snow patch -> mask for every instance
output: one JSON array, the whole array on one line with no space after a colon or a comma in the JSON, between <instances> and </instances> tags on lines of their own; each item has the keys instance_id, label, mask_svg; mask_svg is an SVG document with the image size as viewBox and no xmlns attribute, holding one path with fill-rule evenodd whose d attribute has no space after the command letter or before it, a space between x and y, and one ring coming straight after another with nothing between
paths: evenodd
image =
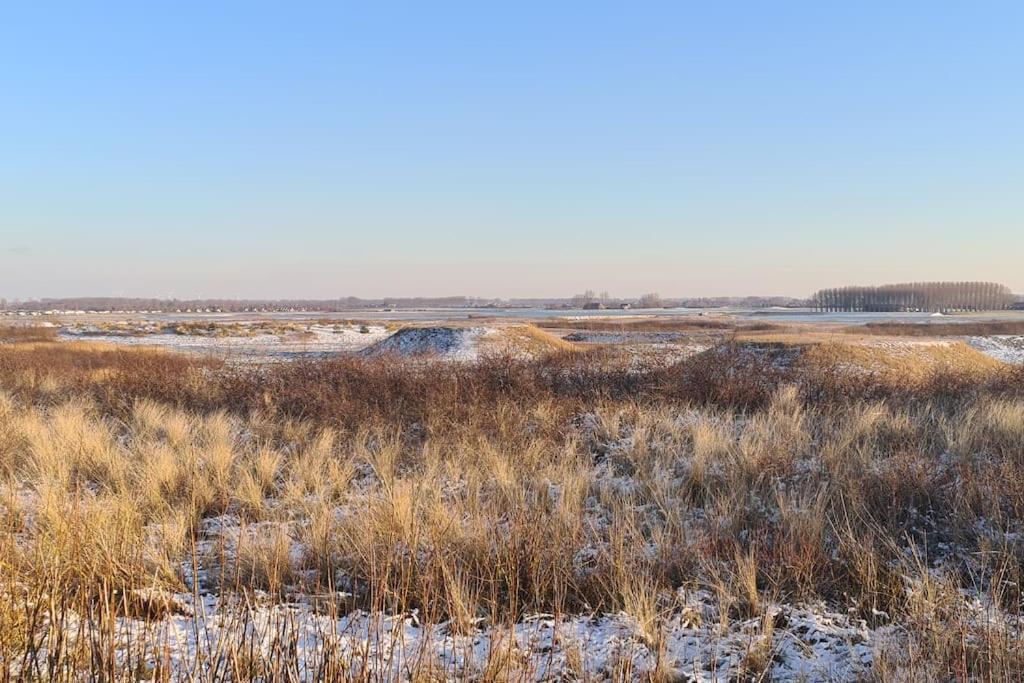
<instances>
[{"instance_id":1,"label":"snow patch","mask_svg":"<svg viewBox=\"0 0 1024 683\"><path fill-rule=\"evenodd\" d=\"M399 330L389 337L365 349L363 353L372 356L395 355L406 357L432 356L447 360L472 361L480 356L479 342L484 338L496 334L495 328L479 327L412 327Z\"/></svg>"},{"instance_id":2,"label":"snow patch","mask_svg":"<svg viewBox=\"0 0 1024 683\"><path fill-rule=\"evenodd\" d=\"M117 654L119 662L154 671L159 667L174 680L204 679L223 666L232 643L268 666L275 658L288 657L294 680L314 681L330 662L342 665L348 674L383 680L412 680L414 671L426 665L436 673L436 680L464 680L483 676L496 662L506 658L518 680L649 680L659 665L679 679L693 681L729 681L742 677L749 654L758 648L770 655L770 680L856 680L869 676L881 633L869 629L864 622L826 609L822 605L770 606L767 617L733 622L723 629L717 606L706 592L679 596L684 600L675 614L656 627L664 644L659 648L640 624L627 613L557 617L546 614L529 615L510 628L481 625L472 633L456 633L449 623L427 624L415 612L390 614L356 611L343 615L326 614L305 603L272 604L262 596L221 599L184 593L144 596L169 606L167 617L153 620L118 618L116 628L124 645ZM87 637L92 624L74 616L66 627L72 637Z\"/></svg>"},{"instance_id":3,"label":"snow patch","mask_svg":"<svg viewBox=\"0 0 1024 683\"><path fill-rule=\"evenodd\" d=\"M176 334L154 329L140 328L140 334L104 331L94 326L79 326L63 330L59 338L65 341L86 341L134 346L152 346L245 360L280 359L327 355L333 353L351 353L359 351L387 337L390 331L383 325L358 326L313 324L301 331L278 334L253 334L245 336L215 336L204 334Z\"/></svg>"},{"instance_id":4,"label":"snow patch","mask_svg":"<svg viewBox=\"0 0 1024 683\"><path fill-rule=\"evenodd\" d=\"M994 335L992 336L979 336L969 337L965 340L969 346L995 359L1012 364L1024 364L1024 335Z\"/></svg>"}]
</instances>

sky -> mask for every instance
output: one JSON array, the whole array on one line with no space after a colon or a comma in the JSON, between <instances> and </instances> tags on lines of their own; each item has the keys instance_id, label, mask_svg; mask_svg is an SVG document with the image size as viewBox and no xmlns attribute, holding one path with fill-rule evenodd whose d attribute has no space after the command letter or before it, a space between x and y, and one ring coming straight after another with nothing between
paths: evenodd
<instances>
[{"instance_id":1,"label":"sky","mask_svg":"<svg viewBox=\"0 0 1024 683\"><path fill-rule=\"evenodd\" d=\"M0 6L0 297L111 296L305 298L468 295L492 297L568 296L589 288L627 297L653 291L669 296L764 294L806 296L820 287L922 280L996 280L1024 293L1024 3L1016 2L519 2L180 2L14 2Z\"/></svg>"}]
</instances>

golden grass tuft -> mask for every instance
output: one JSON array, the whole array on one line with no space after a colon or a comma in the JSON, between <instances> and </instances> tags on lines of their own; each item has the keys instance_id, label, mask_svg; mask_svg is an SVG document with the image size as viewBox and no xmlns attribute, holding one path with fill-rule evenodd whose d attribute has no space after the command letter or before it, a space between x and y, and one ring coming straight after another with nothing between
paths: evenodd
<instances>
[{"instance_id":1,"label":"golden grass tuft","mask_svg":"<svg viewBox=\"0 0 1024 683\"><path fill-rule=\"evenodd\" d=\"M965 373L981 377L990 376L1004 368L1004 364L960 342L942 341L910 341L881 339L864 343L830 343L807 346L803 354L803 361L814 367L837 366L853 372L876 374L894 382L908 382L916 384L938 372Z\"/></svg>"},{"instance_id":2,"label":"golden grass tuft","mask_svg":"<svg viewBox=\"0 0 1024 683\"><path fill-rule=\"evenodd\" d=\"M532 356L578 351L580 347L572 342L567 341L532 324L500 326L497 330L497 338L488 340L487 352L500 353L509 353L515 355L524 354Z\"/></svg>"}]
</instances>

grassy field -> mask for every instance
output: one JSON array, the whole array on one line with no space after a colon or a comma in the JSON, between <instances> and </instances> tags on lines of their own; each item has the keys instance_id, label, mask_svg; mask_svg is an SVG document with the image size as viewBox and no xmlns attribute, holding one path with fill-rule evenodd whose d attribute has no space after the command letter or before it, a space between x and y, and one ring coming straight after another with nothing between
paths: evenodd
<instances>
[{"instance_id":1,"label":"grassy field","mask_svg":"<svg viewBox=\"0 0 1024 683\"><path fill-rule=\"evenodd\" d=\"M57 327L0 325L0 343L51 341L55 341L57 336Z\"/></svg>"},{"instance_id":2,"label":"grassy field","mask_svg":"<svg viewBox=\"0 0 1024 683\"><path fill-rule=\"evenodd\" d=\"M249 367L169 352L33 339L0 345L0 677L15 680L654 680L872 680L1018 680L1024 671L1021 612L1024 557L1024 371L992 361L961 345L874 347L837 343L728 342L676 364L639 367L611 349L560 351L534 360L502 356L455 364L348 357Z\"/></svg>"},{"instance_id":3,"label":"grassy field","mask_svg":"<svg viewBox=\"0 0 1024 683\"><path fill-rule=\"evenodd\" d=\"M1024 320L997 320L982 322L971 321L967 322L889 323L879 322L845 328L847 332L877 334L896 336L916 336L920 337L955 336L1024 335Z\"/></svg>"}]
</instances>

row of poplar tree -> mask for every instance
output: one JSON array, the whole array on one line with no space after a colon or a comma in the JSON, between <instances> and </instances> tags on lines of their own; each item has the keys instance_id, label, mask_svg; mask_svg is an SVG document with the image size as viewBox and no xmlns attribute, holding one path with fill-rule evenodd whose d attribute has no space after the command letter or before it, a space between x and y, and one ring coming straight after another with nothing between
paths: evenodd
<instances>
[{"instance_id":1,"label":"row of poplar tree","mask_svg":"<svg viewBox=\"0 0 1024 683\"><path fill-rule=\"evenodd\" d=\"M1009 308L1014 304L1015 298L1010 289L1004 285L988 282L921 282L876 286L854 286L819 290L811 299L816 310L831 312L944 312L1001 310Z\"/></svg>"}]
</instances>

